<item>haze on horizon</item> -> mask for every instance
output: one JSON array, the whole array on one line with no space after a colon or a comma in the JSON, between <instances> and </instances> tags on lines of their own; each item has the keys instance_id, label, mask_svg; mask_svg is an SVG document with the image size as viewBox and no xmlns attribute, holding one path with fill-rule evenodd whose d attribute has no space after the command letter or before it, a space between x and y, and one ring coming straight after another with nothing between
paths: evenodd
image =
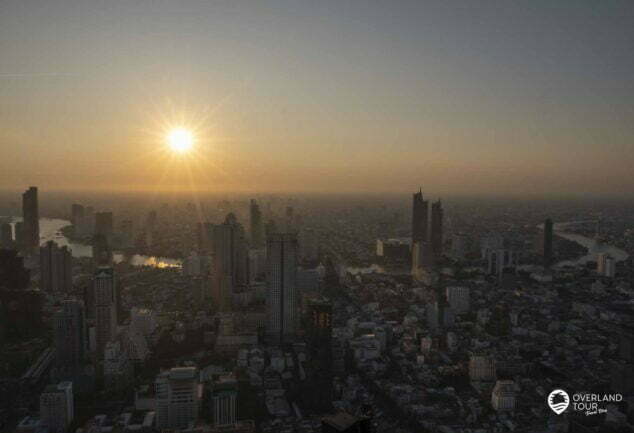
<instances>
[{"instance_id":1,"label":"haze on horizon","mask_svg":"<svg viewBox=\"0 0 634 433\"><path fill-rule=\"evenodd\" d=\"M632 195L631 169L634 165L634 4L630 0L598 2L588 0L513 2L496 0L477 5L468 0L374 2L334 1L158 1L6 0L0 6L0 188L19 188L34 184L47 189L192 190L262 192L371 192L404 192L420 186L437 194L528 194L579 193ZM169 154L163 139L171 126L184 126L195 132L195 150L189 155Z\"/></svg>"}]
</instances>

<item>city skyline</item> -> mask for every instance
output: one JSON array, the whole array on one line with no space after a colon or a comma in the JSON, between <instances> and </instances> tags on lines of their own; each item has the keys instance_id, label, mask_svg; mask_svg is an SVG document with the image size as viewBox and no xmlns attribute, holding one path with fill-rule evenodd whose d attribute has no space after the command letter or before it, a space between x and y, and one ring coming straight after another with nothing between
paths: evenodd
<instances>
[{"instance_id":1,"label":"city skyline","mask_svg":"<svg viewBox=\"0 0 634 433\"><path fill-rule=\"evenodd\" d=\"M633 190L625 180L633 163L632 76L634 65L629 49L634 32L631 25L634 9L630 2L534 2L530 6L493 2L483 7L462 1L359 5L355 3L274 1L262 6L244 2L149 2L96 4L88 2L9 2L0 7L0 38L2 42L0 146L6 156L0 164L0 188L16 188L33 184L55 189L244 192L406 192L419 183L439 194L564 194L578 192L632 196ZM165 142L173 128L187 127L195 138L191 156L171 154Z\"/></svg>"}]
</instances>

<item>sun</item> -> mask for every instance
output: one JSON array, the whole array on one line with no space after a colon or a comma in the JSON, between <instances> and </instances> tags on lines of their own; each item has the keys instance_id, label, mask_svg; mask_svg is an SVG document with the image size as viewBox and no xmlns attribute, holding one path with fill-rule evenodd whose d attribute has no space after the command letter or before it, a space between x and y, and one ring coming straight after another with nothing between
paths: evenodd
<instances>
[{"instance_id":1,"label":"sun","mask_svg":"<svg viewBox=\"0 0 634 433\"><path fill-rule=\"evenodd\" d=\"M171 150L178 153L186 153L192 149L193 143L193 134L189 130L182 128L177 128L170 130L167 136L167 142Z\"/></svg>"}]
</instances>

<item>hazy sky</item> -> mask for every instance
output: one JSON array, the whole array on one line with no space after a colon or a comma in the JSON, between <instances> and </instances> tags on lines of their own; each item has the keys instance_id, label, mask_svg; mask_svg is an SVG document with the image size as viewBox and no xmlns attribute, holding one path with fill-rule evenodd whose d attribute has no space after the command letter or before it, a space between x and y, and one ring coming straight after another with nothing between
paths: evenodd
<instances>
[{"instance_id":1,"label":"hazy sky","mask_svg":"<svg viewBox=\"0 0 634 433\"><path fill-rule=\"evenodd\" d=\"M371 1L319 0L294 1L254 0L115 1L1 0L0 15L0 187L83 188L201 188L225 191L410 191L420 186L432 193L499 193L586 192L634 193L634 2L630 0ZM176 158L166 150L163 138L170 124L194 128L197 141L196 152L187 158Z\"/></svg>"}]
</instances>

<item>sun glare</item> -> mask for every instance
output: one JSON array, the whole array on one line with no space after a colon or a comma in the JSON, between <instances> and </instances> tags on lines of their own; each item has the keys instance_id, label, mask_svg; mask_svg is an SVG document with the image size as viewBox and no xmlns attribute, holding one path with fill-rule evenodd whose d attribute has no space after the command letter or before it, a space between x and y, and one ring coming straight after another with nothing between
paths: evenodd
<instances>
[{"instance_id":1,"label":"sun glare","mask_svg":"<svg viewBox=\"0 0 634 433\"><path fill-rule=\"evenodd\" d=\"M192 149L193 143L193 136L191 132L185 129L181 128L177 128L170 131L167 137L167 141L170 148L175 152L181 153L185 153Z\"/></svg>"}]
</instances>

